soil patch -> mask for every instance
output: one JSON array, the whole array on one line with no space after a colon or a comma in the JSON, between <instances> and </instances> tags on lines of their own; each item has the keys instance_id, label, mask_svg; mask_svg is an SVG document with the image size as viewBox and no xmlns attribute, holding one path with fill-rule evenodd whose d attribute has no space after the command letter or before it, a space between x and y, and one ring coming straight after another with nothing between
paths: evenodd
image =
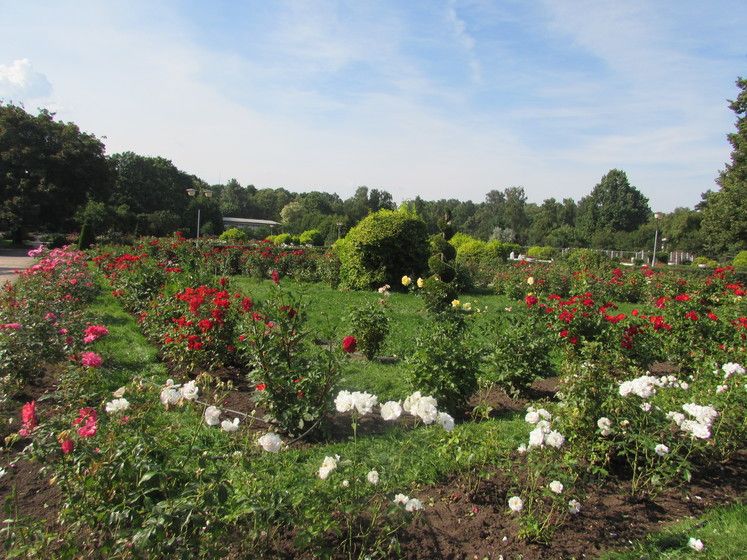
<instances>
[{"instance_id":1,"label":"soil patch","mask_svg":"<svg viewBox=\"0 0 747 560\"><path fill-rule=\"evenodd\" d=\"M747 492L747 453L743 452L726 464L718 464L697 473L689 487L668 490L653 500L631 498L629 482L612 480L603 485L587 487L580 514L571 517L555 534L550 545L525 543L517 537L519 526L507 506L509 480L498 471L476 485L473 479L458 477L442 485L422 489L417 495L427 506L420 520L411 525L401 539L405 558L426 558L456 560L479 558L497 559L550 560L569 558L594 558L604 550L622 548L650 533L661 530L663 524L687 517L700 515L708 508L741 500Z\"/></svg>"}]
</instances>

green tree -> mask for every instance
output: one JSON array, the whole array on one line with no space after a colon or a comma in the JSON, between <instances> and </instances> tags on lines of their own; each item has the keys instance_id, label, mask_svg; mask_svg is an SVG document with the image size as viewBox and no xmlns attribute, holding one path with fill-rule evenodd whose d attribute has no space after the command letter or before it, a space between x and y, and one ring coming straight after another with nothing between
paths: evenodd
<instances>
[{"instance_id":1,"label":"green tree","mask_svg":"<svg viewBox=\"0 0 747 560\"><path fill-rule=\"evenodd\" d=\"M606 174L587 197L582 198L578 206L577 225L583 235L592 236L603 230L631 232L647 222L651 214L647 198L635 187L631 186L625 173L621 170L613 169Z\"/></svg>"},{"instance_id":2,"label":"green tree","mask_svg":"<svg viewBox=\"0 0 747 560\"><path fill-rule=\"evenodd\" d=\"M741 90L736 100L730 102L729 106L737 115L736 132L729 134L728 139L732 146L731 161L719 175L717 180L720 190L704 196L705 206L703 212L702 226L703 239L706 249L716 254L736 253L747 248L747 79L740 78L735 82Z\"/></svg>"},{"instance_id":3,"label":"green tree","mask_svg":"<svg viewBox=\"0 0 747 560\"><path fill-rule=\"evenodd\" d=\"M42 109L35 117L16 105L0 105L0 229L11 230L15 242L21 242L26 230L36 228L51 231L64 231L75 227L75 212L89 200L106 200L112 185L112 173L105 156L104 144L91 134L81 132L75 124L56 121L54 113Z\"/></svg>"}]
</instances>

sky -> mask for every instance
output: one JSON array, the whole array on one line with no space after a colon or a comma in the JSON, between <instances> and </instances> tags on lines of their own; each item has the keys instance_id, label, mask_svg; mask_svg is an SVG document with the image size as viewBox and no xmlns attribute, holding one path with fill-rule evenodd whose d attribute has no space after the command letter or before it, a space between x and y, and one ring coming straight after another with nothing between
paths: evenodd
<instances>
[{"instance_id":1,"label":"sky","mask_svg":"<svg viewBox=\"0 0 747 560\"><path fill-rule=\"evenodd\" d=\"M623 169L656 211L696 205L730 158L727 134L733 131L736 117L727 104L738 95L735 78L747 75L747 1L468 0L294 1L68 1L0 0L0 99L23 104L31 113L42 106L104 140L109 154L125 151L168 158L178 167L213 184L235 178L243 185L336 192L345 199L360 185L388 190L396 200L455 198L480 202L489 190L523 186L530 202L587 195L611 168Z\"/></svg>"}]
</instances>

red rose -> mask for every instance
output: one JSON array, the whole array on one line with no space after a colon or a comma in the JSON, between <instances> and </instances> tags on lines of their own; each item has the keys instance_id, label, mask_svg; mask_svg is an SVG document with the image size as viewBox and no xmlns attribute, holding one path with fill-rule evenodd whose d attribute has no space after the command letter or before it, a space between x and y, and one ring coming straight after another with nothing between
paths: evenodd
<instances>
[{"instance_id":1,"label":"red rose","mask_svg":"<svg viewBox=\"0 0 747 560\"><path fill-rule=\"evenodd\" d=\"M65 438L59 442L60 444L61 450L63 454L68 454L72 452L74 448L74 444L73 440L69 438Z\"/></svg>"},{"instance_id":2,"label":"red rose","mask_svg":"<svg viewBox=\"0 0 747 560\"><path fill-rule=\"evenodd\" d=\"M357 339L353 336L345 336L342 342L342 347L343 351L347 353L352 353L356 351L357 345Z\"/></svg>"}]
</instances>

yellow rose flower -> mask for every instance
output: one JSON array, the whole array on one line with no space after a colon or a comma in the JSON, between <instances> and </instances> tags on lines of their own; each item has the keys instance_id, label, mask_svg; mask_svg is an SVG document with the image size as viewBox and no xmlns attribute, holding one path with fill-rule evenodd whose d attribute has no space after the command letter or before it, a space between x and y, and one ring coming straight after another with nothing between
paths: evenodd
<instances>
[{"instance_id":1,"label":"yellow rose flower","mask_svg":"<svg viewBox=\"0 0 747 560\"><path fill-rule=\"evenodd\" d=\"M406 275L402 277L401 281L402 285L406 287L410 285L412 281L412 279L408 276Z\"/></svg>"},{"instance_id":2,"label":"yellow rose flower","mask_svg":"<svg viewBox=\"0 0 747 560\"><path fill-rule=\"evenodd\" d=\"M527 284L529 285L533 285L535 283L535 279L534 278L530 276L527 280Z\"/></svg>"},{"instance_id":3,"label":"yellow rose flower","mask_svg":"<svg viewBox=\"0 0 747 560\"><path fill-rule=\"evenodd\" d=\"M461 306L461 302L457 299L456 299L451 302L452 309L453 308L457 309Z\"/></svg>"},{"instance_id":4,"label":"yellow rose flower","mask_svg":"<svg viewBox=\"0 0 747 560\"><path fill-rule=\"evenodd\" d=\"M418 288L423 288L425 282L422 278L418 278L416 283Z\"/></svg>"},{"instance_id":5,"label":"yellow rose flower","mask_svg":"<svg viewBox=\"0 0 747 560\"><path fill-rule=\"evenodd\" d=\"M472 307L470 302L466 302L468 303L463 304L462 308L466 311L471 311Z\"/></svg>"}]
</instances>

